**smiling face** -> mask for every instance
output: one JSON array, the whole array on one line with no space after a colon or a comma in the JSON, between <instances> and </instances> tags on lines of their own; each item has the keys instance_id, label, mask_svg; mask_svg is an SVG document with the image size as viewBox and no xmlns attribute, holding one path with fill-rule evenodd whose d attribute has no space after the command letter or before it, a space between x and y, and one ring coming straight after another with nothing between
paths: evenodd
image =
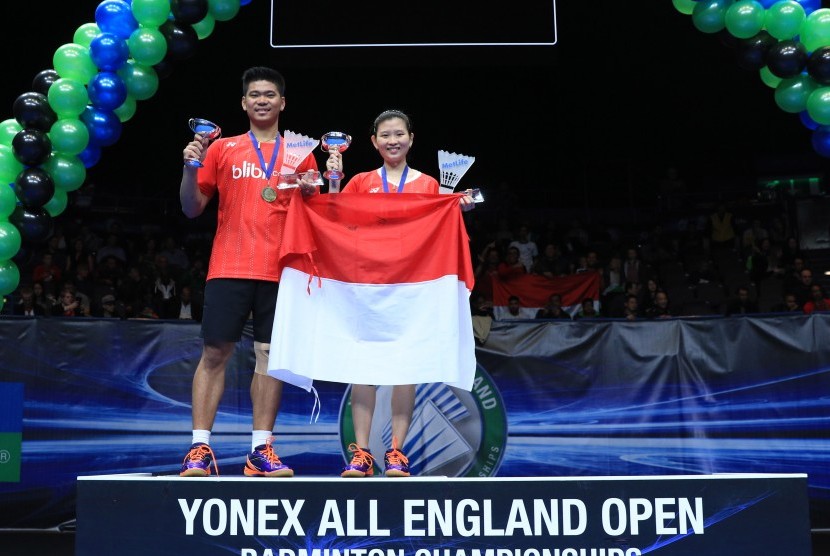
<instances>
[{"instance_id":1,"label":"smiling face","mask_svg":"<svg viewBox=\"0 0 830 556\"><path fill-rule=\"evenodd\" d=\"M266 80L257 80L249 83L246 93L242 98L241 104L243 109L247 114L252 123L260 127L268 127L278 121L279 115L285 106L285 99L280 93L276 84Z\"/></svg>"},{"instance_id":2,"label":"smiling face","mask_svg":"<svg viewBox=\"0 0 830 556\"><path fill-rule=\"evenodd\" d=\"M376 133L372 138L372 143L380 154L384 161L393 165L405 160L408 152L412 145L414 135L409 130L405 121L402 118L396 117L384 120L378 124Z\"/></svg>"}]
</instances>

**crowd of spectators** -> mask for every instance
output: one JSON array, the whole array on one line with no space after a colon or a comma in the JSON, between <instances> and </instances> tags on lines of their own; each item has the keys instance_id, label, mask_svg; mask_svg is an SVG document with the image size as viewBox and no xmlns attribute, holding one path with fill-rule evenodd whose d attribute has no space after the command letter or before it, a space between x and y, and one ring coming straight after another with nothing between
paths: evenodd
<instances>
[{"instance_id":1,"label":"crowd of spectators","mask_svg":"<svg viewBox=\"0 0 830 556\"><path fill-rule=\"evenodd\" d=\"M492 314L493 279L506 280L530 273L552 278L594 272L600 276L599 294L566 309L559 294L552 294L545 307L534 309L535 318L554 319L590 318L653 319L686 316L826 311L830 302L818 277L828 269L816 268L809 254L799 249L798 232L783 203L760 211L745 203L713 203L673 209L645 223L595 222L588 226L579 218L535 216L514 207L508 199L496 199L466 214L476 284L471 299L471 310L478 315ZM211 233L195 234L127 229L115 218L98 225L75 218L73 226L57 227L51 238L19 265L21 277L18 289L6 298L3 314L42 316L200 320ZM520 298L511 299L507 317L528 318Z\"/></svg>"}]
</instances>

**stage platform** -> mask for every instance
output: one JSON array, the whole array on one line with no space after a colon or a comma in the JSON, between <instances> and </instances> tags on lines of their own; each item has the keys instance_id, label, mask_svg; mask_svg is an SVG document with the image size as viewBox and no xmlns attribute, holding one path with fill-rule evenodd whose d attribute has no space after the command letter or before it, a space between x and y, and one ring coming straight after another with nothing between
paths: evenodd
<instances>
[{"instance_id":1,"label":"stage platform","mask_svg":"<svg viewBox=\"0 0 830 556\"><path fill-rule=\"evenodd\" d=\"M233 477L186 478L134 474L78 477L76 556L181 554L259 556L630 556L647 553L671 556L698 556L702 554L811 556L811 547L806 474L743 474L623 477L511 478L451 478L435 477L346 479L323 477L276 479Z\"/></svg>"}]
</instances>

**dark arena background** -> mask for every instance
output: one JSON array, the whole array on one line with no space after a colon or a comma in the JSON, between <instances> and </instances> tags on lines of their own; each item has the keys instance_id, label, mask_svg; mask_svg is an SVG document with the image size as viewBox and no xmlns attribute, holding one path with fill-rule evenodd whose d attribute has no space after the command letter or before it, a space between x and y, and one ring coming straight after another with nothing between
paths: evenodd
<instances>
[{"instance_id":1,"label":"dark arena background","mask_svg":"<svg viewBox=\"0 0 830 556\"><path fill-rule=\"evenodd\" d=\"M43 163L62 189L39 221L22 219L16 196L0 200L0 278L0 347L0 554L178 553L196 548L208 554L300 556L300 549L422 556L486 555L509 556L575 555L602 546L605 554L830 554L830 401L830 313L782 310L799 256L824 288L830 283L827 183L830 129L830 50L830 8L817 1L664 0L645 2L424 2L408 3L252 0L172 0L163 38L169 48L132 115L96 128L109 140L68 158L70 168ZM490 244L505 247L527 226L540 249L554 242L570 257L574 274L586 252L598 254L601 268L634 247L673 302L671 318L628 320L612 313L614 291L602 291L598 318L493 320L476 335L477 381L472 393L437 385L420 385L410 447L417 479L400 486L383 479L337 482L347 443L348 386L320 383L320 419L308 422L314 398L299 389L287 388L276 427L277 446L302 481L252 483L241 475L251 425L248 392L253 363L249 330L233 357L213 439L223 477L199 482L176 477L182 450L190 441L190 380L201 350L198 322L167 318L154 306L117 318L18 317L14 310L52 238L115 237L142 273L151 237L160 252L167 238L190 259L182 274L197 293L197 260L204 264L216 222L215 206L193 220L183 217L178 197L183 146L193 137L186 121L195 116L218 122L226 136L242 133L248 122L239 106L241 73L253 64L273 66L287 77L286 106L279 127L317 138L335 129L354 137L344 156L347 175L379 165L370 138L373 117L391 107L411 115L416 137L409 164L437 177L437 150L476 157L461 185L481 188L486 202L465 215L475 267ZM0 42L5 61L0 95L0 172L17 191L14 108L86 24L88 32L99 11L157 7L167 0L19 3L8 9ZM720 203L734 214L737 236L728 257L712 252L707 221ZM758 270L759 241L744 242L756 220L766 231L781 264ZM174 14L207 8L220 17L213 28L178 23ZM439 533L426 531L424 515L436 515L458 508ZM750 314L733 308L737 286L746 287L756 306ZM468 535L461 526L472 513L492 526ZM438 440L455 448L438 459L426 446ZM788 24L802 32L794 38L770 38L769 29L784 37ZM285 533L268 519L295 517ZM539 533L541 514L558 532ZM23 229L19 246L12 225Z\"/></svg>"}]
</instances>

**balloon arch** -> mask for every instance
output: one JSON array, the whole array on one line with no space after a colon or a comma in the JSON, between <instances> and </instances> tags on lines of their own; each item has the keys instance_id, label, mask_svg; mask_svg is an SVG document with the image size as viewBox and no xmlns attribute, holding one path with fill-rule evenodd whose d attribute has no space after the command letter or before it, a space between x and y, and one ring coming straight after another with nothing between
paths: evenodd
<instances>
[{"instance_id":1,"label":"balloon arch","mask_svg":"<svg viewBox=\"0 0 830 556\"><path fill-rule=\"evenodd\" d=\"M54 52L52 69L43 70L34 77L31 91L21 94L13 103L13 118L0 122L0 182L11 186L0 186L0 310L6 296L18 287L20 279L18 264L27 251L24 247L45 242L53 233L53 220L67 208L69 194L84 185L87 169L98 163L103 148L117 143L124 123L134 116L138 102L152 97L158 89L159 79L171 71L172 64L194 56L198 41L212 34L216 23L231 20L249 0L103 0L95 10L95 22L85 23L75 31L72 42L61 46Z\"/></svg>"},{"instance_id":2,"label":"balloon arch","mask_svg":"<svg viewBox=\"0 0 830 556\"><path fill-rule=\"evenodd\" d=\"M193 56L199 40L209 37L216 23L231 20L249 0L104 0L95 9L95 21L81 25L74 33L73 42L59 46L53 57L53 68L40 71L33 80L31 91L22 94L13 102L13 118L0 122L0 182L11 186L0 186L0 310L5 296L17 289L20 279L18 263L26 245L36 245L51 237L54 219L67 208L68 194L83 186L87 170L99 161L103 148L118 142L123 124L134 115L138 101L149 99L157 92L160 77L171 71L172 64ZM734 50L739 66L759 72L762 82L774 90L775 103L784 111L798 115L802 123L812 132L812 145L819 155L830 158L830 9L823 9L819 0L671 0L681 14L690 15L694 26L704 33L721 34Z\"/></svg>"}]
</instances>

